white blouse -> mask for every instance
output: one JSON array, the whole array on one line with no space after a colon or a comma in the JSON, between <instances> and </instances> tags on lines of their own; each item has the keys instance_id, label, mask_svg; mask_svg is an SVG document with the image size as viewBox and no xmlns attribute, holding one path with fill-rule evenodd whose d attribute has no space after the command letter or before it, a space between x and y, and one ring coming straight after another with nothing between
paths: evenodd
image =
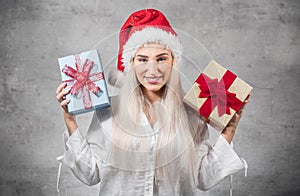
<instances>
[{"instance_id":1,"label":"white blouse","mask_svg":"<svg viewBox=\"0 0 300 196\"><path fill-rule=\"evenodd\" d=\"M110 165L102 159L107 151L107 147L111 141L112 125L112 113L110 108L95 111L91 124L87 133L87 137L82 136L78 129L70 136L66 130L63 136L65 144L65 152L63 156L57 157L57 160L69 167L77 178L87 185L94 185L100 183L99 195L103 196L107 195L111 196L118 195L172 195L176 196L183 195L196 195L196 189L207 190L211 188L221 181L225 177L236 172L245 167L244 163L235 152L232 147L223 136L219 136L215 144L211 145L208 140L208 131L207 126L199 126L205 134L202 134L203 139L200 145L195 147L196 158L195 167L197 168L198 184L196 185L189 181L190 178L184 176L183 172L179 171L175 161L171 162L172 186L163 179L156 176L154 168L155 162L152 150L148 151L149 155L144 159L139 159L138 165L154 166L144 170L131 171L119 169ZM149 144L155 146L157 139L156 134L152 134L149 138ZM157 134L157 123L152 128L149 123L146 130ZM143 117L145 123L148 123L147 117Z\"/></svg>"}]
</instances>

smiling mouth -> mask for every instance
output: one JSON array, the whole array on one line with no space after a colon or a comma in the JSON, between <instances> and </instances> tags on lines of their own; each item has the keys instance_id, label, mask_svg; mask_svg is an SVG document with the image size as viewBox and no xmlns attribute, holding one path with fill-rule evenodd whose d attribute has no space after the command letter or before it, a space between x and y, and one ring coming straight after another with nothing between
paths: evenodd
<instances>
[{"instance_id":1,"label":"smiling mouth","mask_svg":"<svg viewBox=\"0 0 300 196\"><path fill-rule=\"evenodd\" d=\"M145 77L146 81L151 84L157 84L162 77L163 76L158 76L160 77Z\"/></svg>"}]
</instances>

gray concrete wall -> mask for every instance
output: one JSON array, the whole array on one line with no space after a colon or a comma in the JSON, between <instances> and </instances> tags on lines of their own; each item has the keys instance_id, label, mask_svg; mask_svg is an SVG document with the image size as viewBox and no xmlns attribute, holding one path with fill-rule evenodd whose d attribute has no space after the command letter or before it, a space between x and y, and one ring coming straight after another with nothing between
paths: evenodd
<instances>
[{"instance_id":1,"label":"gray concrete wall","mask_svg":"<svg viewBox=\"0 0 300 196\"><path fill-rule=\"evenodd\" d=\"M300 107L299 103L300 81L299 77L300 45L300 2L296 0L240 0L132 1L117 0L108 1L90 0L84 1L34 0L29 1L13 0L0 0L0 7L0 43L1 47L0 58L0 195L24 195L29 196L56 195L56 177L58 164L55 157L63 153L62 134L65 128L63 123L61 110L55 99L55 90L60 81L57 58L93 48L97 48L101 54L104 66L109 70L110 61L117 52L117 32L129 14L138 9L149 7L157 8L164 12L174 27L190 34L192 38L199 40L210 52L213 58L234 72L254 86L253 96L239 127L235 140L235 149L243 157L247 159L249 166L248 177L243 177L243 171L236 174L233 179L234 195L262 196L271 195L299 195L300 191L300 154L299 121ZM61 188L64 195L95 195L98 187L88 187L83 185L74 178L67 169L63 168L63 182ZM229 177L217 186L205 193L199 191L199 195L219 196L229 194ZM83 132L90 119L90 114L80 115L78 119ZM194 42L188 41L187 54L198 59L192 53L199 50L199 54L204 51L198 45L195 50L191 49Z\"/></svg>"}]
</instances>

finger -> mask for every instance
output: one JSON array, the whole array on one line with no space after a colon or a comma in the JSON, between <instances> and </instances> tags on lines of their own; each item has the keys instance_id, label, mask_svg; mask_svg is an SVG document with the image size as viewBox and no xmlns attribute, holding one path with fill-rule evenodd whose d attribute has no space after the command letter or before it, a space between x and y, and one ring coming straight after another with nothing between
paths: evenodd
<instances>
[{"instance_id":1,"label":"finger","mask_svg":"<svg viewBox=\"0 0 300 196\"><path fill-rule=\"evenodd\" d=\"M69 93L69 90L63 89L65 90L63 90L59 93L58 93L56 97L59 102L63 101L64 99L65 101L65 95Z\"/></svg>"},{"instance_id":2,"label":"finger","mask_svg":"<svg viewBox=\"0 0 300 196\"><path fill-rule=\"evenodd\" d=\"M62 108L64 111L64 112L68 113L68 107L66 106L62 106Z\"/></svg>"},{"instance_id":3,"label":"finger","mask_svg":"<svg viewBox=\"0 0 300 196\"><path fill-rule=\"evenodd\" d=\"M237 112L237 114L241 116L244 111L245 110L249 100L249 95L247 98L243 103L241 107Z\"/></svg>"},{"instance_id":4,"label":"finger","mask_svg":"<svg viewBox=\"0 0 300 196\"><path fill-rule=\"evenodd\" d=\"M65 93L61 92L59 94L58 93L56 97L57 101L62 102L63 100L64 94Z\"/></svg>"},{"instance_id":5,"label":"finger","mask_svg":"<svg viewBox=\"0 0 300 196\"><path fill-rule=\"evenodd\" d=\"M240 110L236 113L241 116L244 111L243 108L242 110Z\"/></svg>"},{"instance_id":6,"label":"finger","mask_svg":"<svg viewBox=\"0 0 300 196\"><path fill-rule=\"evenodd\" d=\"M249 103L248 102L250 101L251 93L246 97L245 102Z\"/></svg>"},{"instance_id":7,"label":"finger","mask_svg":"<svg viewBox=\"0 0 300 196\"><path fill-rule=\"evenodd\" d=\"M240 109L238 110L244 110L249 102L250 96L249 94L243 103Z\"/></svg>"},{"instance_id":8,"label":"finger","mask_svg":"<svg viewBox=\"0 0 300 196\"><path fill-rule=\"evenodd\" d=\"M67 107L68 103L69 105L70 100L64 100L60 103L61 107Z\"/></svg>"},{"instance_id":9,"label":"finger","mask_svg":"<svg viewBox=\"0 0 300 196\"><path fill-rule=\"evenodd\" d=\"M245 103L241 106L240 110L244 110L246 107L247 103Z\"/></svg>"},{"instance_id":10,"label":"finger","mask_svg":"<svg viewBox=\"0 0 300 196\"><path fill-rule=\"evenodd\" d=\"M238 110L237 114L241 116L245 109L245 105L244 105Z\"/></svg>"},{"instance_id":11,"label":"finger","mask_svg":"<svg viewBox=\"0 0 300 196\"><path fill-rule=\"evenodd\" d=\"M57 95L66 87L66 83L64 82L62 83L58 86L58 87L56 91L56 95Z\"/></svg>"}]
</instances>

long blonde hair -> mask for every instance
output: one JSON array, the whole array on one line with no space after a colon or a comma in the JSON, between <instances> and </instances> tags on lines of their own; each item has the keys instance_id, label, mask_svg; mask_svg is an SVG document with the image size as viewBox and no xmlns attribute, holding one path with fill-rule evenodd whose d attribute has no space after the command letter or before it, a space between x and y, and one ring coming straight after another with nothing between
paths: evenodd
<instances>
[{"instance_id":1,"label":"long blonde hair","mask_svg":"<svg viewBox=\"0 0 300 196\"><path fill-rule=\"evenodd\" d=\"M181 168L195 180L193 164L194 158L194 144L193 139L195 131L190 124L183 102L183 92L181 86L179 67L177 59L173 59L173 64L170 77L167 83L164 87L162 97L160 103L151 105L144 95L140 84L137 79L134 69L130 68L126 74L122 78L122 86L119 94L116 98L112 99L113 123L112 146L109 153L109 158L112 164L120 169L135 171L139 171L155 169L155 175L165 177L171 181L172 177L172 169L171 165L177 163L177 169ZM160 123L157 142L153 149L147 144L149 133L145 133L148 125L142 123L146 113L145 108L151 108L157 119ZM155 165L135 164L150 157L149 152L154 152Z\"/></svg>"}]
</instances>

